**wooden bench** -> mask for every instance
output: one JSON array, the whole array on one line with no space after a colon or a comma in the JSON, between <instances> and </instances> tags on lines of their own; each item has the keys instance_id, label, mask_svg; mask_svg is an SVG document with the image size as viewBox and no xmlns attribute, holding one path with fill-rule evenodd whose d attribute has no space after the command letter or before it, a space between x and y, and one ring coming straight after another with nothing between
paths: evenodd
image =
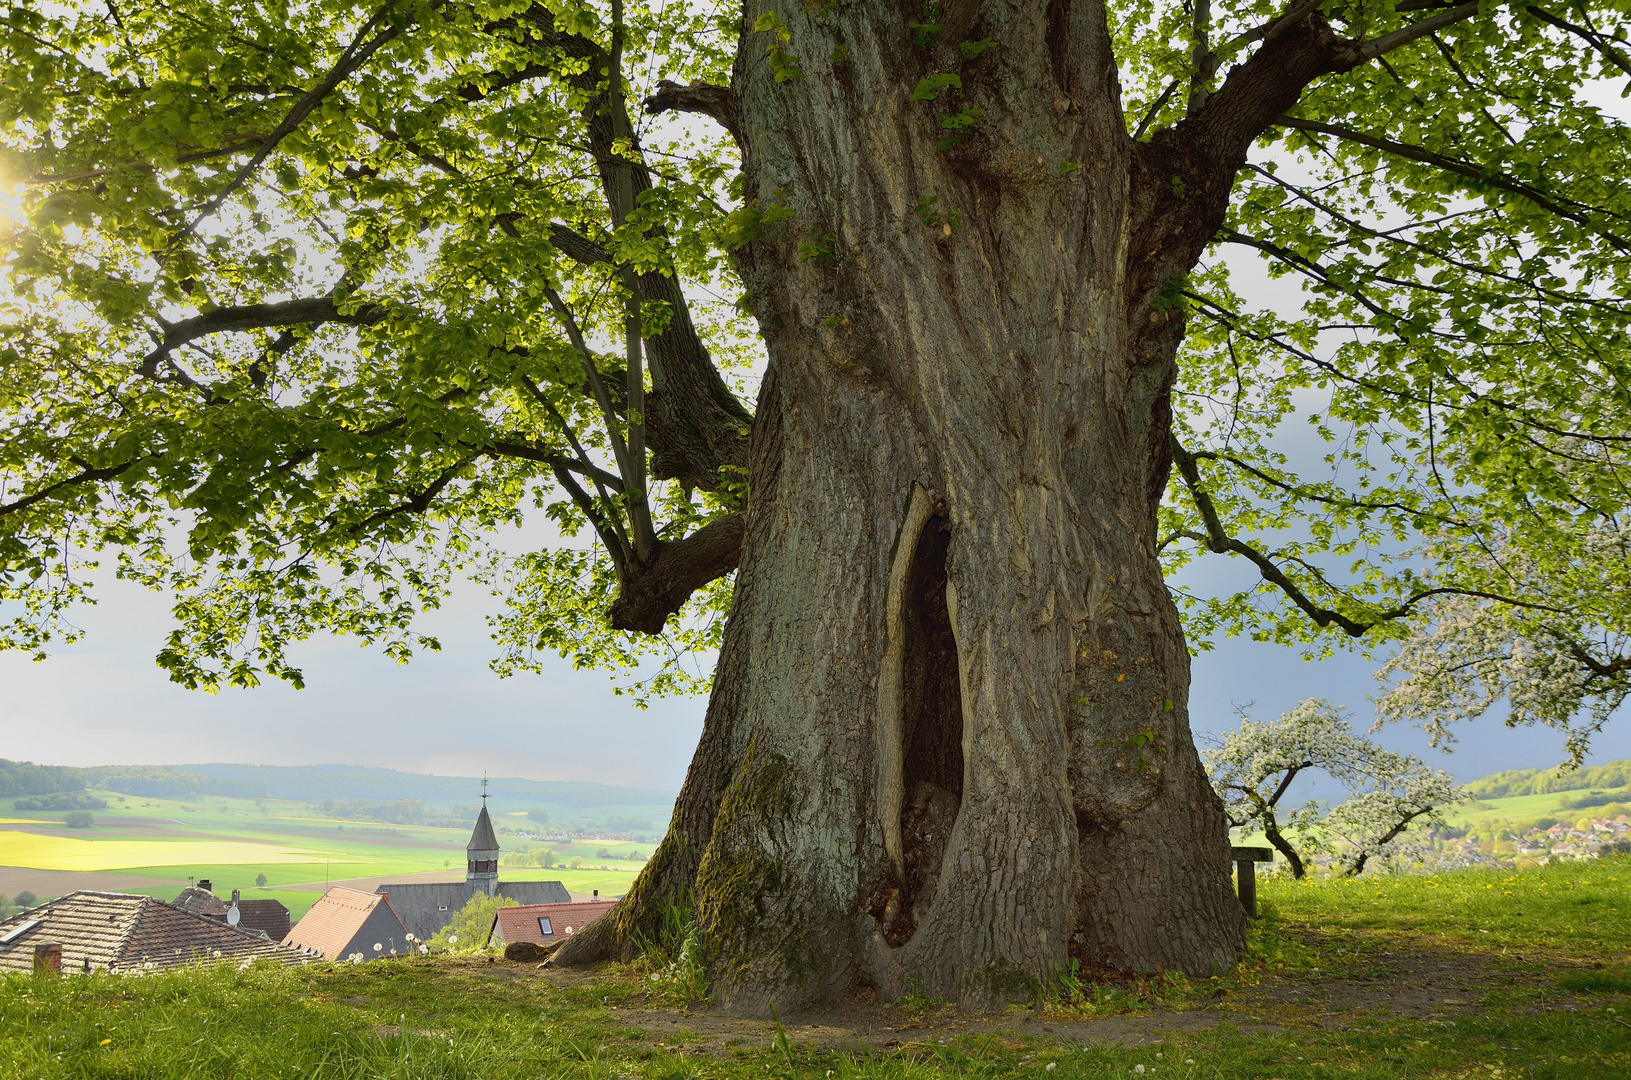
<instances>
[{"instance_id":1,"label":"wooden bench","mask_svg":"<svg viewBox=\"0 0 1631 1080\"><path fill-rule=\"evenodd\" d=\"M1231 858L1237 868L1238 893L1240 901L1247 915L1254 919L1257 915L1255 872L1255 862L1273 862L1273 849L1269 847L1250 847L1236 846L1231 848Z\"/></svg>"}]
</instances>

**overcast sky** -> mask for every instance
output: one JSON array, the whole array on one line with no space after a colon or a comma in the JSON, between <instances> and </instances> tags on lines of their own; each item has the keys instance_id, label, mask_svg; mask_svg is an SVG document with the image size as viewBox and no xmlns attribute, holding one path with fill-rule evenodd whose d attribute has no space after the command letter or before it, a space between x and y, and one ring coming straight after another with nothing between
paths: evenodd
<instances>
[{"instance_id":1,"label":"overcast sky","mask_svg":"<svg viewBox=\"0 0 1631 1080\"><path fill-rule=\"evenodd\" d=\"M547 657L543 674L500 679L486 667L494 652L482 616L494 604L480 588L467 587L425 623L444 643L441 654L423 654L405 667L345 639L324 639L297 647L294 656L306 674L307 688L297 692L277 683L213 696L173 686L152 661L170 626L165 599L124 582L101 585L102 604L81 613L86 639L37 664L16 653L0 653L0 757L69 765L224 762L375 765L420 772L611 782L677 789L701 728L702 699L663 700L644 712L613 692L604 672L573 670L568 662ZM1195 730L1214 733L1236 725L1238 706L1260 719L1271 718L1306 697L1319 696L1350 706L1360 727L1374 716L1366 696L1375 692L1370 663L1350 654L1312 664L1280 646L1236 640L1196 659L1191 704ZM1499 769L1553 765L1560 760L1562 739L1553 731L1507 730L1497 721L1466 726L1456 752L1448 757L1429 750L1416 729L1391 727L1380 736L1388 745L1425 754L1463 780ZM1595 761L1631 756L1631 725L1621 720L1599 737ZM1213 558L1210 574L1239 572L1224 559Z\"/></svg>"}]
</instances>

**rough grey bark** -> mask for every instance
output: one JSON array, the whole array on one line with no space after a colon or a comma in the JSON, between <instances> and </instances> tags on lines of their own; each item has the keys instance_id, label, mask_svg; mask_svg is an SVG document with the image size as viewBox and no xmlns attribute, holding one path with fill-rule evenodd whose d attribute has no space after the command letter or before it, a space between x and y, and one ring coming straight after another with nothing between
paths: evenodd
<instances>
[{"instance_id":1,"label":"rough grey bark","mask_svg":"<svg viewBox=\"0 0 1631 1080\"><path fill-rule=\"evenodd\" d=\"M896 995L916 979L926 991L979 1007L1027 997L1071 957L1096 965L1208 975L1231 966L1243 940L1243 913L1232 891L1225 815L1205 777L1187 727L1188 651L1156 558L1155 513L1169 474L1170 394L1183 321L1177 290L1218 226L1246 146L1319 74L1359 62L1315 15L1285 23L1182 123L1144 144L1127 136L1102 5L1086 1L950 0L927 40L907 25L918 10L881 2L777 9L786 32L746 35L728 98L696 87L666 89L668 105L723 116L743 148L746 203L763 228L736 256L769 349L770 367L754 420L752 469L733 612L700 753L680 801L675 850L658 859L618 918L632 926L685 889L707 938L717 994L734 1008L797 1007L870 985ZM930 74L959 77L934 99L912 94ZM996 43L972 58L957 46L970 40ZM748 0L745 26L768 9Z\"/></svg>"}]
</instances>

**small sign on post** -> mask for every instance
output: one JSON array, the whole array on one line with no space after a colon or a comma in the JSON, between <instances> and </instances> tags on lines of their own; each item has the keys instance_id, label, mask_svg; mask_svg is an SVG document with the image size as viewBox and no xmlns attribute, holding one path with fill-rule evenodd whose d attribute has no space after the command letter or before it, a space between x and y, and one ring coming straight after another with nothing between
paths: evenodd
<instances>
[{"instance_id":1,"label":"small sign on post","mask_svg":"<svg viewBox=\"0 0 1631 1080\"><path fill-rule=\"evenodd\" d=\"M1248 847L1236 846L1231 848L1231 857L1237 867L1238 897L1248 917L1257 918L1256 884L1255 879L1255 862L1271 862L1273 857L1273 849L1268 847Z\"/></svg>"}]
</instances>

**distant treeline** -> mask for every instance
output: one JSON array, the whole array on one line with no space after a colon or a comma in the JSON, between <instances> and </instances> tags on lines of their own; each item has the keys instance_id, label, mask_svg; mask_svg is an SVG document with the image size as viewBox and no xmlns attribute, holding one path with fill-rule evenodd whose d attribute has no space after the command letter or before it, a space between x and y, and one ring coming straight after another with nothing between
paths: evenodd
<instances>
[{"instance_id":1,"label":"distant treeline","mask_svg":"<svg viewBox=\"0 0 1631 1080\"><path fill-rule=\"evenodd\" d=\"M156 766L101 766L85 768L39 765L0 759L0 796L37 796L81 791L87 788L105 788L129 795L152 798L185 798L202 795L250 798L267 797L263 786L235 778L227 778L180 769Z\"/></svg>"},{"instance_id":2,"label":"distant treeline","mask_svg":"<svg viewBox=\"0 0 1631 1080\"><path fill-rule=\"evenodd\" d=\"M319 766L272 766L229 764L191 764L178 767L187 771L236 781L260 788L273 797L318 802L326 799L361 800L389 803L404 799L420 799L440 805L463 805L480 796L483 782L477 777L453 777L408 773L383 768L329 765ZM546 803L585 809L606 806L672 806L675 792L632 788L586 782L534 781L516 778L495 778L488 780L488 795L516 807Z\"/></svg>"},{"instance_id":3,"label":"distant treeline","mask_svg":"<svg viewBox=\"0 0 1631 1080\"><path fill-rule=\"evenodd\" d=\"M105 799L73 793L57 793L15 799L12 807L19 811L76 811L106 809L108 804Z\"/></svg>"},{"instance_id":4,"label":"distant treeline","mask_svg":"<svg viewBox=\"0 0 1631 1080\"><path fill-rule=\"evenodd\" d=\"M0 796L28 796L48 794L78 789L86 786L80 775L84 770L61 766L43 766L28 762L18 762L0 759Z\"/></svg>"},{"instance_id":5,"label":"distant treeline","mask_svg":"<svg viewBox=\"0 0 1631 1080\"><path fill-rule=\"evenodd\" d=\"M1631 789L1621 789L1608 791L1594 790L1573 798L1566 798L1560 801L1560 807L1564 809L1584 809L1609 806L1614 804L1631 802Z\"/></svg>"},{"instance_id":6,"label":"distant treeline","mask_svg":"<svg viewBox=\"0 0 1631 1080\"><path fill-rule=\"evenodd\" d=\"M1631 758L1568 772L1546 769L1511 770L1492 774L1470 782L1466 787L1475 797L1488 798L1543 794L1583 789L1623 787L1631 783Z\"/></svg>"},{"instance_id":7,"label":"distant treeline","mask_svg":"<svg viewBox=\"0 0 1631 1080\"><path fill-rule=\"evenodd\" d=\"M431 812L424 799L399 799L389 803L365 799L331 799L309 804L310 808L331 819L455 828L468 827L477 813L477 808L456 808L452 814Z\"/></svg>"},{"instance_id":8,"label":"distant treeline","mask_svg":"<svg viewBox=\"0 0 1631 1080\"><path fill-rule=\"evenodd\" d=\"M397 822L404 811L391 809L406 800L460 808L473 804L483 789L479 778L434 776L377 768L342 766L273 766L222 764L173 766L103 766L84 768L39 765L0 759L0 797L35 796L77 791L97 787L146 798L188 798L198 796L289 799L315 803L333 800L361 819ZM674 792L589 783L498 778L488 781L488 795L513 805L555 804L584 809L599 807L639 808L640 816L617 819L624 828L652 829L651 809L672 807ZM430 824L429 819L417 819L414 823Z\"/></svg>"}]
</instances>

